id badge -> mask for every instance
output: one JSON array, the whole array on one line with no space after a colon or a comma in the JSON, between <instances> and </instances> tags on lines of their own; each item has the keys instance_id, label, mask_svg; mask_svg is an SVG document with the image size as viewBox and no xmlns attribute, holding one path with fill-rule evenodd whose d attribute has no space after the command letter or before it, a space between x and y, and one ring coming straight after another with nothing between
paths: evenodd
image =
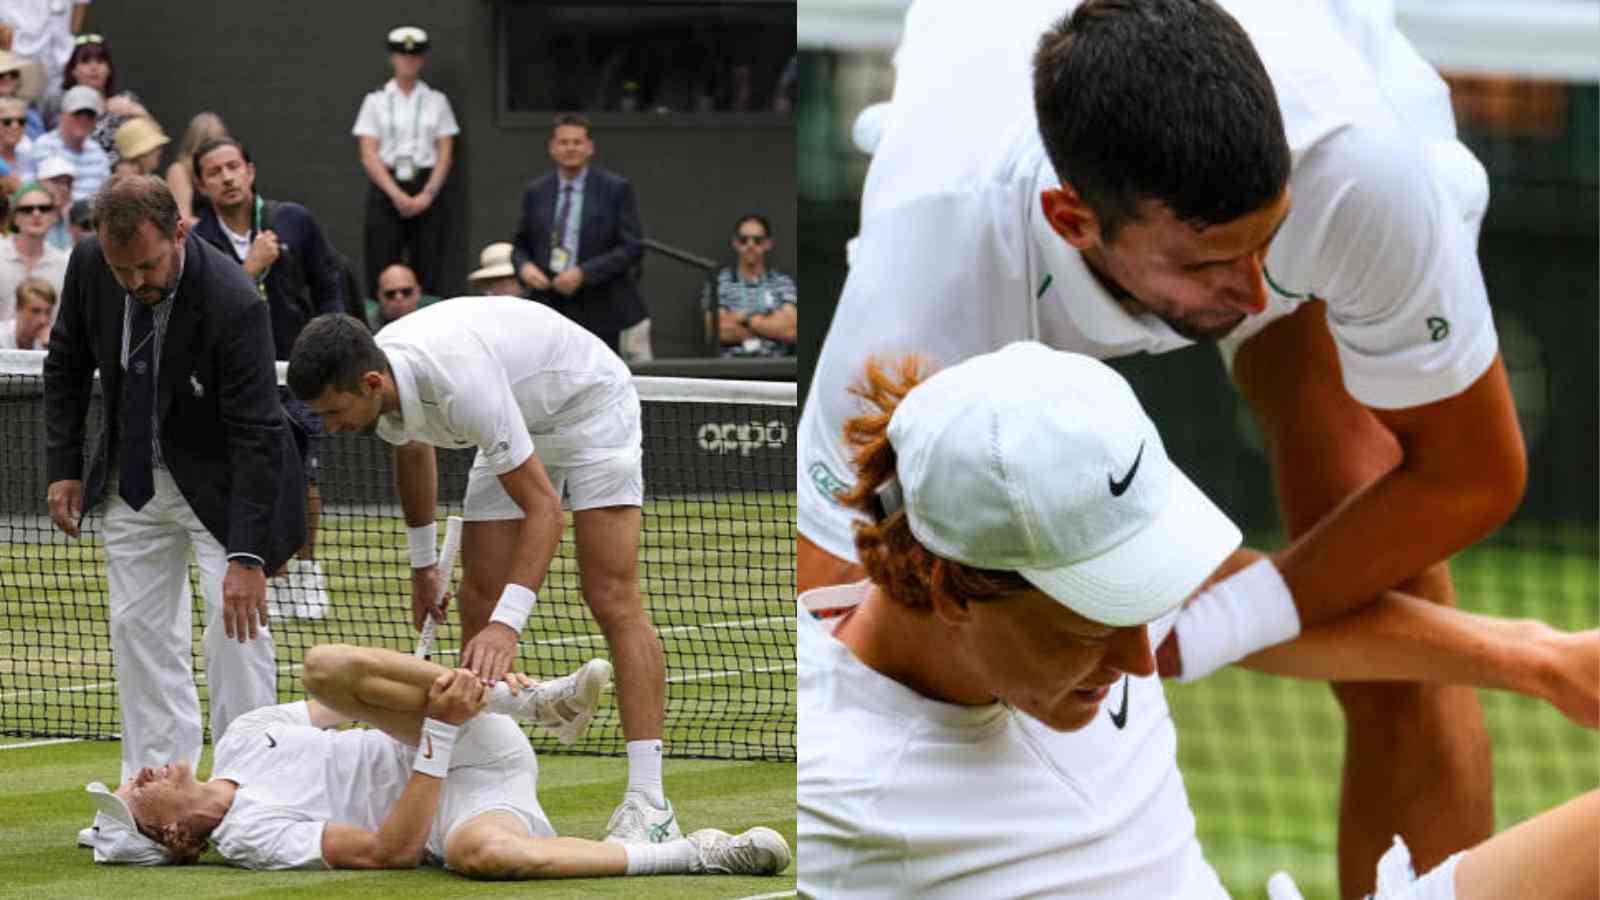
<instances>
[{"instance_id":1,"label":"id badge","mask_svg":"<svg viewBox=\"0 0 1600 900\"><path fill-rule=\"evenodd\" d=\"M416 174L416 170L412 159L409 155L397 157L395 173L398 180L405 181L412 180Z\"/></svg>"},{"instance_id":2,"label":"id badge","mask_svg":"<svg viewBox=\"0 0 1600 900\"><path fill-rule=\"evenodd\" d=\"M51 15L59 15L65 12L67 8L66 0L51 0L47 9Z\"/></svg>"},{"instance_id":3,"label":"id badge","mask_svg":"<svg viewBox=\"0 0 1600 900\"><path fill-rule=\"evenodd\" d=\"M552 249L549 267L552 275L558 274L564 271L570 265L570 252L567 248L558 246Z\"/></svg>"}]
</instances>

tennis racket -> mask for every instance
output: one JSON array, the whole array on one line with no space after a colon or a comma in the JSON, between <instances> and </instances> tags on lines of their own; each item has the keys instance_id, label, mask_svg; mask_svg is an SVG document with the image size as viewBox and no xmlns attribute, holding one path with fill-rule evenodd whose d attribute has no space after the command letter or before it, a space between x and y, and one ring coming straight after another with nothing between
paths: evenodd
<instances>
[{"instance_id":1,"label":"tennis racket","mask_svg":"<svg viewBox=\"0 0 1600 900\"><path fill-rule=\"evenodd\" d=\"M461 540L463 521L460 516L449 516L447 522L443 546L439 554L438 565L441 577L440 594L435 603L443 600L444 596L449 590L453 575L454 564ZM425 620L413 655L418 658L429 658L436 635L437 627L436 619L431 613Z\"/></svg>"}]
</instances>

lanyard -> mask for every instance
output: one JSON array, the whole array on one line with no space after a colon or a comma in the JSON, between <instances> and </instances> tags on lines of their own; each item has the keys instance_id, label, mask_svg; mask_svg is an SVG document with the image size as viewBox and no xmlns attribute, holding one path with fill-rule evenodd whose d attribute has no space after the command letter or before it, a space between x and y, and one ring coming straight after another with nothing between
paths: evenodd
<instances>
[{"instance_id":1,"label":"lanyard","mask_svg":"<svg viewBox=\"0 0 1600 900\"><path fill-rule=\"evenodd\" d=\"M413 143L412 152L413 157L420 154L420 117L422 111L424 96L421 92L424 86L419 83L414 90L415 100L413 126L411 134ZM399 132L394 107L395 99L395 92L386 92L389 112L388 124L397 156L399 149Z\"/></svg>"},{"instance_id":2,"label":"lanyard","mask_svg":"<svg viewBox=\"0 0 1600 900\"><path fill-rule=\"evenodd\" d=\"M252 241L262 233L263 229L264 200L257 194L254 199L254 229L251 234ZM266 280L272 267L270 263L262 271L257 280L257 288L263 301L267 301L267 293Z\"/></svg>"}]
</instances>

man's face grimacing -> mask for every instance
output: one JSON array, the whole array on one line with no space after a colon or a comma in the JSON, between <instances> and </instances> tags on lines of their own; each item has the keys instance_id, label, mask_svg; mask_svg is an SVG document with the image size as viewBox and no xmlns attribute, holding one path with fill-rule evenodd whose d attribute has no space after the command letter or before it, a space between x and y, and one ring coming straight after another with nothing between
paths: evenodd
<instances>
[{"instance_id":1,"label":"man's face grimacing","mask_svg":"<svg viewBox=\"0 0 1600 900\"><path fill-rule=\"evenodd\" d=\"M148 305L159 303L164 296L176 288L181 268L181 249L188 229L179 221L172 238L162 234L153 221L145 220L140 222L131 240L124 242L113 241L106 227L98 228L98 235L106 261L118 283L138 300Z\"/></svg>"},{"instance_id":2,"label":"man's face grimacing","mask_svg":"<svg viewBox=\"0 0 1600 900\"><path fill-rule=\"evenodd\" d=\"M594 147L587 129L578 125L560 125L555 128L549 144L549 153L557 165L565 169L576 171L585 166L594 153Z\"/></svg>"},{"instance_id":3,"label":"man's face grimacing","mask_svg":"<svg viewBox=\"0 0 1600 900\"><path fill-rule=\"evenodd\" d=\"M331 384L317 397L308 402L308 406L323 419L325 429L329 434L350 433L369 435L375 433L383 402L383 375L375 370L362 373L354 391L344 391Z\"/></svg>"},{"instance_id":4,"label":"man's face grimacing","mask_svg":"<svg viewBox=\"0 0 1600 900\"><path fill-rule=\"evenodd\" d=\"M958 606L944 597L935 601L935 612L957 628L963 651L985 691L1057 731L1075 731L1091 723L1114 684L1128 674L1142 678L1156 671L1145 625L1117 628L1088 620L1038 590L1026 590L991 600Z\"/></svg>"},{"instance_id":5,"label":"man's face grimacing","mask_svg":"<svg viewBox=\"0 0 1600 900\"><path fill-rule=\"evenodd\" d=\"M133 778L119 786L114 793L125 800L144 834L154 840L166 825L177 823L187 815L198 801L200 788L189 765L183 761L158 767L141 769Z\"/></svg>"},{"instance_id":6,"label":"man's face grimacing","mask_svg":"<svg viewBox=\"0 0 1600 900\"><path fill-rule=\"evenodd\" d=\"M1265 259L1271 243L1286 220L1290 210L1290 194L1287 186L1273 201L1259 209L1228 222L1199 228L1176 217L1166 205L1150 199L1139 203L1139 216L1123 223L1114 240L1107 242L1087 212L1088 225L1079 217L1076 228L1061 219L1070 219L1076 195L1069 190L1046 191L1043 200L1046 214L1063 238L1083 252L1092 266L1131 295L1134 312L1147 312L1161 319L1181 335L1195 341L1215 341L1234 331L1248 315L1260 313L1266 306Z\"/></svg>"},{"instance_id":7,"label":"man's face grimacing","mask_svg":"<svg viewBox=\"0 0 1600 900\"><path fill-rule=\"evenodd\" d=\"M201 187L203 192L211 202L219 207L236 207L250 199L256 173L254 165L245 161L238 147L223 144L213 149L200 161Z\"/></svg>"}]
</instances>

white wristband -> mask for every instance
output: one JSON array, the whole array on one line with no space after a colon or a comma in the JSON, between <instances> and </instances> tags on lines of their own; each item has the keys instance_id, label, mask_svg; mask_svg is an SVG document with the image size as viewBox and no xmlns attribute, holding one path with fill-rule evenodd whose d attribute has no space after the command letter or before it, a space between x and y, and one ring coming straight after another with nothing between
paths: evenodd
<instances>
[{"instance_id":1,"label":"white wristband","mask_svg":"<svg viewBox=\"0 0 1600 900\"><path fill-rule=\"evenodd\" d=\"M436 535L437 531L436 523L430 522L426 525L406 528L410 564L413 569L422 568L434 565L437 561Z\"/></svg>"},{"instance_id":2,"label":"white wristband","mask_svg":"<svg viewBox=\"0 0 1600 900\"><path fill-rule=\"evenodd\" d=\"M1288 587L1270 559L1262 559L1206 589L1180 612L1175 627L1182 664L1181 682L1192 682L1264 648L1292 639L1300 633L1300 620Z\"/></svg>"},{"instance_id":3,"label":"white wristband","mask_svg":"<svg viewBox=\"0 0 1600 900\"><path fill-rule=\"evenodd\" d=\"M425 717L413 765L415 771L442 779L446 777L453 749L459 731L459 727L430 718Z\"/></svg>"},{"instance_id":4,"label":"white wristband","mask_svg":"<svg viewBox=\"0 0 1600 900\"><path fill-rule=\"evenodd\" d=\"M510 583L505 586L494 611L490 618L490 622L498 622L511 628L519 636L532 611L537 599L535 592L519 584Z\"/></svg>"}]
</instances>

